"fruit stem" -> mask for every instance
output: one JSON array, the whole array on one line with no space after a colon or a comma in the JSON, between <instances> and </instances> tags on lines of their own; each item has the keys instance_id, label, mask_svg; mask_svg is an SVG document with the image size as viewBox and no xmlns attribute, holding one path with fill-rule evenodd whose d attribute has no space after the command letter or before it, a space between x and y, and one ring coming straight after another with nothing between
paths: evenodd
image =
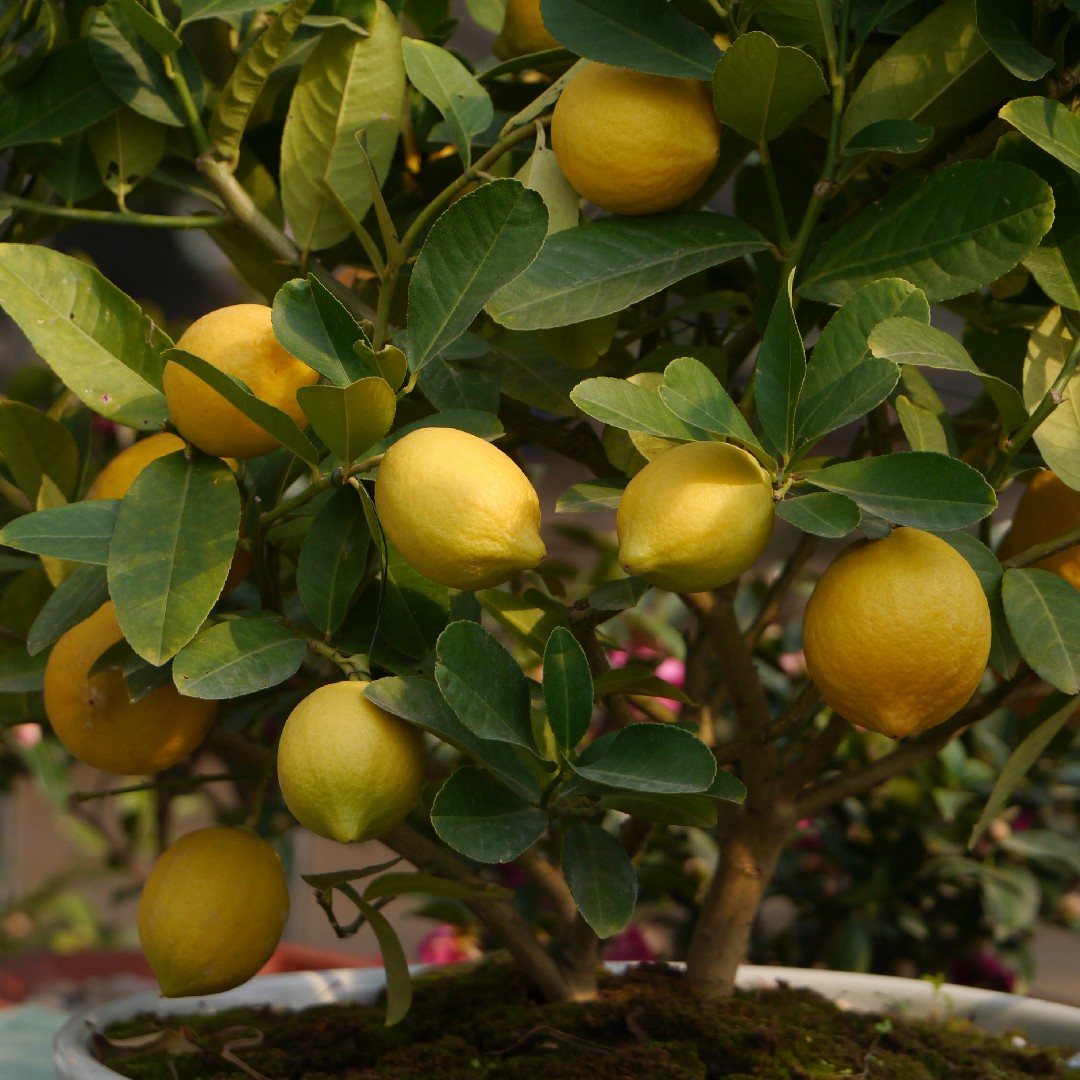
<instances>
[{"instance_id":1,"label":"fruit stem","mask_svg":"<svg viewBox=\"0 0 1080 1080\"><path fill-rule=\"evenodd\" d=\"M0 205L67 220L119 225L169 229L193 229L223 227L231 223L231 219L226 215L196 214L188 216L151 214L128 211L110 211L61 206L37 201L2 192L0 196Z\"/></svg>"}]
</instances>

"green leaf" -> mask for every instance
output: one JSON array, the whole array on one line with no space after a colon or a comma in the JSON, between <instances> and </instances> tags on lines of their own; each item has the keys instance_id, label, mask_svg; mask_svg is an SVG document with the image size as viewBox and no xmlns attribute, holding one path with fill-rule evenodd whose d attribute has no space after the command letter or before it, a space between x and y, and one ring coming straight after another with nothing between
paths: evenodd
<instances>
[{"instance_id":1,"label":"green leaf","mask_svg":"<svg viewBox=\"0 0 1080 1080\"><path fill-rule=\"evenodd\" d=\"M782 286L763 336L757 358L755 380L757 409L764 433L783 458L788 458L794 445L796 411L806 373L806 360L802 337L794 316L789 279Z\"/></svg>"},{"instance_id":2,"label":"green leaf","mask_svg":"<svg viewBox=\"0 0 1080 1080\"><path fill-rule=\"evenodd\" d=\"M715 778L716 764L711 752L697 737L684 729L668 725L649 722L634 724L599 738L588 746L570 767L578 776L597 784L622 790L663 794L706 792Z\"/></svg>"},{"instance_id":3,"label":"green leaf","mask_svg":"<svg viewBox=\"0 0 1080 1080\"><path fill-rule=\"evenodd\" d=\"M397 400L393 390L381 376L363 378L347 387L320 385L301 387L297 392L297 399L315 431L331 451L348 467L390 430L395 416Z\"/></svg>"},{"instance_id":4,"label":"green leaf","mask_svg":"<svg viewBox=\"0 0 1080 1080\"><path fill-rule=\"evenodd\" d=\"M136 0L116 0L116 5L128 19L141 37L157 51L163 55L172 55L182 47L182 39L165 23L160 21Z\"/></svg>"},{"instance_id":5,"label":"green leaf","mask_svg":"<svg viewBox=\"0 0 1080 1080\"><path fill-rule=\"evenodd\" d=\"M561 862L563 874L575 903L585 920L600 938L607 938L624 928L632 917L637 897L637 874L629 856L615 837L601 827L580 822L572 822L563 836Z\"/></svg>"},{"instance_id":6,"label":"green leaf","mask_svg":"<svg viewBox=\"0 0 1080 1080\"><path fill-rule=\"evenodd\" d=\"M434 356L429 360L419 376L419 387L426 398L439 410L458 408L467 408L494 413L498 411L500 388L499 376L492 371L478 371L452 363L441 356Z\"/></svg>"},{"instance_id":7,"label":"green leaf","mask_svg":"<svg viewBox=\"0 0 1080 1080\"><path fill-rule=\"evenodd\" d=\"M556 512L587 512L617 509L628 481L624 476L618 478L584 481L565 490L558 498L555 506Z\"/></svg>"},{"instance_id":8,"label":"green leaf","mask_svg":"<svg viewBox=\"0 0 1080 1080\"><path fill-rule=\"evenodd\" d=\"M190 697L215 700L231 699L279 685L298 671L307 649L304 641L272 619L261 617L244 617L227 620L201 631L176 655L172 667L172 679L180 693Z\"/></svg>"},{"instance_id":9,"label":"green leaf","mask_svg":"<svg viewBox=\"0 0 1080 1080\"><path fill-rule=\"evenodd\" d=\"M555 628L568 626L567 610L564 605L536 589L529 588L519 595L500 589L481 590L473 594L483 609L518 640L530 648L539 656L543 655L548 639Z\"/></svg>"},{"instance_id":10,"label":"green leaf","mask_svg":"<svg viewBox=\"0 0 1080 1080\"><path fill-rule=\"evenodd\" d=\"M388 897L410 895L433 896L454 900L468 901L477 900L512 900L513 892L491 881L472 885L429 874L416 872L398 872L384 874L369 884L364 891L364 896L368 901Z\"/></svg>"},{"instance_id":11,"label":"green leaf","mask_svg":"<svg viewBox=\"0 0 1080 1080\"><path fill-rule=\"evenodd\" d=\"M640 578L624 577L598 585L588 596L589 606L598 611L611 611L628 610L638 603L650 586Z\"/></svg>"},{"instance_id":12,"label":"green leaf","mask_svg":"<svg viewBox=\"0 0 1080 1080\"><path fill-rule=\"evenodd\" d=\"M759 0L755 5L743 4L739 11L740 23L744 26L743 19L750 13L779 43L791 45L807 45L819 56L823 57L836 53L836 40L834 0Z\"/></svg>"},{"instance_id":13,"label":"green leaf","mask_svg":"<svg viewBox=\"0 0 1080 1080\"><path fill-rule=\"evenodd\" d=\"M107 575L104 565L89 564L76 567L53 592L35 617L28 632L26 647L30 655L36 655L55 642L64 633L96 612L108 599Z\"/></svg>"},{"instance_id":14,"label":"green leaf","mask_svg":"<svg viewBox=\"0 0 1080 1080\"><path fill-rule=\"evenodd\" d=\"M94 65L99 75L122 101L136 112L158 123L177 128L187 126L187 116L172 82L167 75L161 54L140 35L136 27L116 2L107 2L103 7L91 9L86 21L86 32ZM201 71L190 50L183 46L169 60L180 69L187 82L196 110L201 112L204 90Z\"/></svg>"},{"instance_id":15,"label":"green leaf","mask_svg":"<svg viewBox=\"0 0 1080 1080\"><path fill-rule=\"evenodd\" d=\"M718 814L715 801L705 795L669 795L613 793L597 799L597 807L604 809L609 809L659 824L710 829L716 826Z\"/></svg>"},{"instance_id":16,"label":"green leaf","mask_svg":"<svg viewBox=\"0 0 1080 1080\"><path fill-rule=\"evenodd\" d=\"M1019 392L1009 383L981 371L959 341L950 334L917 320L905 316L883 320L871 332L868 343L875 356L888 358L897 363L948 370L968 372L978 377L1001 414L1006 431L1012 431L1025 422L1028 414Z\"/></svg>"},{"instance_id":17,"label":"green leaf","mask_svg":"<svg viewBox=\"0 0 1080 1080\"><path fill-rule=\"evenodd\" d=\"M742 414L721 383L705 365L693 357L680 357L671 361L664 370L664 380L659 389L660 398L678 417L693 428L732 439L761 457L768 457Z\"/></svg>"},{"instance_id":18,"label":"green leaf","mask_svg":"<svg viewBox=\"0 0 1080 1080\"><path fill-rule=\"evenodd\" d=\"M103 565L107 563L110 544L120 504L119 500L103 499L79 502L34 512L15 518L0 530L0 543L19 550L70 561Z\"/></svg>"},{"instance_id":19,"label":"green leaf","mask_svg":"<svg viewBox=\"0 0 1080 1080\"><path fill-rule=\"evenodd\" d=\"M1022 657L1043 680L1062 692L1072 695L1080 693L1080 593L1073 585L1049 571L1034 569L1007 569L1002 580L1002 597L1009 628Z\"/></svg>"},{"instance_id":20,"label":"green leaf","mask_svg":"<svg viewBox=\"0 0 1080 1080\"><path fill-rule=\"evenodd\" d=\"M550 236L530 268L496 294L486 307L492 318L512 330L543 329L577 323L621 310L697 272L768 248L768 243L758 231L734 218L706 212L681 212L652 217L607 219L563 230Z\"/></svg>"},{"instance_id":21,"label":"green leaf","mask_svg":"<svg viewBox=\"0 0 1080 1080\"><path fill-rule=\"evenodd\" d=\"M472 163L471 146L473 138L487 130L494 118L494 108L487 92L460 60L444 49L430 42L407 37L402 39L403 59L409 81L436 108L446 121L463 162L468 168Z\"/></svg>"},{"instance_id":22,"label":"green leaf","mask_svg":"<svg viewBox=\"0 0 1080 1080\"><path fill-rule=\"evenodd\" d=\"M165 127L128 108L122 108L87 131L86 138L103 182L120 200L124 200L133 188L155 170L164 156L166 137Z\"/></svg>"},{"instance_id":23,"label":"green leaf","mask_svg":"<svg viewBox=\"0 0 1080 1080\"><path fill-rule=\"evenodd\" d=\"M72 495L79 473L79 450L69 430L57 420L21 402L7 400L0 402L0 456L18 486L29 499L36 502L44 477L48 477L67 498Z\"/></svg>"},{"instance_id":24,"label":"green leaf","mask_svg":"<svg viewBox=\"0 0 1080 1080\"><path fill-rule=\"evenodd\" d=\"M800 49L789 46L779 46L768 34L756 31L739 35L719 60L713 78L713 92L716 115L721 122L756 145L772 141L780 135L820 97L828 93L828 87L816 61Z\"/></svg>"},{"instance_id":25,"label":"green leaf","mask_svg":"<svg viewBox=\"0 0 1080 1080\"><path fill-rule=\"evenodd\" d=\"M219 156L227 162L238 158L242 138L257 100L269 81L273 71L315 0L293 0L274 19L240 58L215 103L208 127L208 134Z\"/></svg>"},{"instance_id":26,"label":"green leaf","mask_svg":"<svg viewBox=\"0 0 1080 1080\"><path fill-rule=\"evenodd\" d=\"M324 32L303 66L291 98L281 143L281 192L286 216L301 251L322 250L351 235L351 221L339 208L339 201L353 220L362 221L373 202L355 135L364 132L367 152L379 184L385 180L397 146L405 84L400 28L390 8L381 0L369 36L362 36L356 27L336 26Z\"/></svg>"},{"instance_id":27,"label":"green leaf","mask_svg":"<svg viewBox=\"0 0 1080 1080\"><path fill-rule=\"evenodd\" d=\"M190 371L235 406L246 416L308 464L318 464L319 452L292 418L284 412L256 397L243 381L227 373L200 357L180 349L172 348L164 352L165 361L173 362Z\"/></svg>"},{"instance_id":28,"label":"green leaf","mask_svg":"<svg viewBox=\"0 0 1080 1080\"><path fill-rule=\"evenodd\" d=\"M685 703L691 701L684 692L673 684L655 675L651 666L643 661L631 661L624 666L612 669L597 676L594 683L594 693L598 700L612 694L632 694L642 696L667 698Z\"/></svg>"},{"instance_id":29,"label":"green leaf","mask_svg":"<svg viewBox=\"0 0 1080 1080\"><path fill-rule=\"evenodd\" d=\"M968 841L969 849L973 847L989 825L1003 810L1013 792L1036 761L1041 758L1052 740L1076 712L1077 702L1074 698L1055 691L1039 706L1034 716L1035 726L1010 756L999 776Z\"/></svg>"},{"instance_id":30,"label":"green leaf","mask_svg":"<svg viewBox=\"0 0 1080 1080\"><path fill-rule=\"evenodd\" d=\"M313 888L319 890L326 890L338 887L343 884L352 883L388 870L402 862L401 856L383 862L358 869L337 870L328 872L300 875L302 880Z\"/></svg>"},{"instance_id":31,"label":"green leaf","mask_svg":"<svg viewBox=\"0 0 1080 1080\"><path fill-rule=\"evenodd\" d=\"M385 579L386 583L382 621L379 628L382 635L393 647L413 658L424 659L434 647L439 635L446 627L450 614L450 590L446 587L430 581L407 564L396 551L390 551Z\"/></svg>"},{"instance_id":32,"label":"green leaf","mask_svg":"<svg viewBox=\"0 0 1080 1080\"><path fill-rule=\"evenodd\" d=\"M940 131L959 128L998 104L1008 92L1007 84L1003 87L1002 70L975 28L975 0L947 0L904 34L874 62L855 88L844 114L841 132L841 144L845 144L857 133L875 121L904 119L929 125Z\"/></svg>"},{"instance_id":33,"label":"green leaf","mask_svg":"<svg viewBox=\"0 0 1080 1080\"><path fill-rule=\"evenodd\" d=\"M979 472L964 462L944 455L915 451L908 451L833 465L805 477L814 486L849 496L865 512L896 524L916 527L931 531L945 531L964 528L988 516L997 505L994 491Z\"/></svg>"},{"instance_id":34,"label":"green leaf","mask_svg":"<svg viewBox=\"0 0 1080 1080\"><path fill-rule=\"evenodd\" d=\"M163 427L167 412L161 388L162 351L172 343L132 300L96 270L76 258L38 245L0 244L0 305L22 330L38 354L77 397L92 410L116 422L144 430Z\"/></svg>"},{"instance_id":35,"label":"green leaf","mask_svg":"<svg viewBox=\"0 0 1080 1080\"><path fill-rule=\"evenodd\" d=\"M17 693L27 693L40 694L44 685L44 672L48 657L29 655L19 642L5 641L0 646L0 694Z\"/></svg>"},{"instance_id":36,"label":"green leaf","mask_svg":"<svg viewBox=\"0 0 1080 1080\"><path fill-rule=\"evenodd\" d=\"M893 404L905 436L912 450L949 454L950 450L948 436L942 423L938 416L930 410L912 401L903 394L899 394L894 398Z\"/></svg>"},{"instance_id":37,"label":"green leaf","mask_svg":"<svg viewBox=\"0 0 1080 1080\"><path fill-rule=\"evenodd\" d=\"M365 341L364 333L349 311L312 273L307 278L290 280L275 295L272 312L273 333L280 344L291 354L327 378L337 387L347 387L357 380L379 374L374 364L366 363L353 347L359 342Z\"/></svg>"},{"instance_id":38,"label":"green leaf","mask_svg":"<svg viewBox=\"0 0 1080 1080\"><path fill-rule=\"evenodd\" d=\"M706 792L708 797L741 804L746 800L747 790L744 784L733 774L723 769L718 769L714 780Z\"/></svg>"},{"instance_id":39,"label":"green leaf","mask_svg":"<svg viewBox=\"0 0 1080 1080\"><path fill-rule=\"evenodd\" d=\"M180 0L181 25L204 19L257 11L275 6L276 0Z\"/></svg>"},{"instance_id":40,"label":"green leaf","mask_svg":"<svg viewBox=\"0 0 1080 1080\"><path fill-rule=\"evenodd\" d=\"M531 751L535 749L529 710L529 693L525 677L515 660L492 636L477 623L460 621L450 624L438 638L435 677L440 690L458 717L469 730L481 738L511 743Z\"/></svg>"},{"instance_id":41,"label":"green leaf","mask_svg":"<svg viewBox=\"0 0 1080 1080\"><path fill-rule=\"evenodd\" d=\"M1080 172L1080 118L1059 102L1042 96L1035 96L1016 99L1008 103L1000 110L999 115L1034 143L1075 172Z\"/></svg>"},{"instance_id":42,"label":"green leaf","mask_svg":"<svg viewBox=\"0 0 1080 1080\"><path fill-rule=\"evenodd\" d=\"M838 538L846 535L860 524L861 512L857 504L847 496L831 492L814 492L804 496L782 500L776 507L777 516L807 533L828 538Z\"/></svg>"},{"instance_id":43,"label":"green leaf","mask_svg":"<svg viewBox=\"0 0 1080 1080\"><path fill-rule=\"evenodd\" d=\"M568 751L573 749L587 733L593 713L593 682L588 660L581 646L567 627L556 627L548 639L543 656L543 692L548 721L560 748Z\"/></svg>"},{"instance_id":44,"label":"green leaf","mask_svg":"<svg viewBox=\"0 0 1080 1080\"><path fill-rule=\"evenodd\" d=\"M459 768L448 778L433 801L430 818L432 826L441 839L456 851L481 863L505 863L515 858L530 847L544 834L548 820L543 811L531 805L486 772L474 766L465 765Z\"/></svg>"},{"instance_id":45,"label":"green leaf","mask_svg":"<svg viewBox=\"0 0 1080 1080\"><path fill-rule=\"evenodd\" d=\"M478 737L458 719L435 684L429 679L417 677L392 677L379 679L365 688L365 696L384 709L424 729L443 741L469 754L525 799L534 802L540 798L540 788L534 772L526 762L524 752L505 742L496 742Z\"/></svg>"},{"instance_id":46,"label":"green leaf","mask_svg":"<svg viewBox=\"0 0 1080 1080\"><path fill-rule=\"evenodd\" d=\"M371 538L361 501L353 487L345 486L335 492L316 515L302 543L296 571L297 590L305 611L317 629L326 634L333 634L344 621L354 594L364 576Z\"/></svg>"},{"instance_id":47,"label":"green leaf","mask_svg":"<svg viewBox=\"0 0 1080 1080\"><path fill-rule=\"evenodd\" d=\"M541 14L545 27L562 44L576 54L593 60L661 75L709 80L722 53L702 29L676 11L664 0L541 0Z\"/></svg>"},{"instance_id":48,"label":"green leaf","mask_svg":"<svg viewBox=\"0 0 1080 1080\"><path fill-rule=\"evenodd\" d=\"M34 77L17 88L5 88L0 97L0 150L13 146L44 142L80 132L103 119L120 107L121 102L97 73L91 57L89 40L80 38L59 47L48 55Z\"/></svg>"},{"instance_id":49,"label":"green leaf","mask_svg":"<svg viewBox=\"0 0 1080 1080\"><path fill-rule=\"evenodd\" d=\"M1035 442L1050 469L1068 486L1080 489L1080 373L1073 375L1066 386L1062 401L1039 426L1034 433ZM1024 364L1023 387L1024 403L1031 412L1035 410L1058 378L1075 342L1058 309L1053 308L1032 329Z\"/></svg>"},{"instance_id":50,"label":"green leaf","mask_svg":"<svg viewBox=\"0 0 1080 1080\"><path fill-rule=\"evenodd\" d=\"M1053 222L1053 194L1048 184L1031 171L1001 161L964 160L894 191L847 222L822 247L799 288L803 297L839 303L868 283L887 276L902 277L922 289L929 301L949 299L978 289L1001 277L1036 247Z\"/></svg>"},{"instance_id":51,"label":"green leaf","mask_svg":"<svg viewBox=\"0 0 1080 1080\"><path fill-rule=\"evenodd\" d=\"M571 400L584 412L610 426L663 438L687 441L703 438L705 433L684 423L665 403L660 397L645 387L629 381L605 376L586 380L578 384L570 394Z\"/></svg>"},{"instance_id":52,"label":"green leaf","mask_svg":"<svg viewBox=\"0 0 1080 1080\"><path fill-rule=\"evenodd\" d=\"M240 497L231 469L219 459L195 453L188 462L179 451L151 462L137 477L121 503L109 549L108 568L109 588L123 635L141 657L157 667L165 663L195 636L221 593L234 553L240 521Z\"/></svg>"},{"instance_id":53,"label":"green leaf","mask_svg":"<svg viewBox=\"0 0 1080 1080\"><path fill-rule=\"evenodd\" d=\"M1042 79L1054 66L1053 60L1036 49L1032 43L1033 29L1033 11L1031 7L1008 0L976 0L976 15L979 34L1002 65L1013 75L1028 82Z\"/></svg>"},{"instance_id":54,"label":"green leaf","mask_svg":"<svg viewBox=\"0 0 1080 1080\"><path fill-rule=\"evenodd\" d=\"M510 179L499 179L485 185L454 203L433 225L418 256L410 279L408 309L410 369L419 371L431 357L445 350L466 330L483 307L506 283L518 277L534 260L544 243L547 227L547 210L539 194Z\"/></svg>"},{"instance_id":55,"label":"green leaf","mask_svg":"<svg viewBox=\"0 0 1080 1080\"><path fill-rule=\"evenodd\" d=\"M349 899L357 905L358 909L372 929L378 942L383 965L386 975L386 1026L392 1026L400 1022L410 1011L412 999L411 977L407 957L392 923L377 909L349 888Z\"/></svg>"},{"instance_id":56,"label":"green leaf","mask_svg":"<svg viewBox=\"0 0 1080 1080\"><path fill-rule=\"evenodd\" d=\"M432 415L399 427L367 451L372 456L383 453L388 447L413 430L427 426L453 427L488 440L494 440L504 434L504 428L496 416L478 411L462 409L446 411Z\"/></svg>"},{"instance_id":57,"label":"green leaf","mask_svg":"<svg viewBox=\"0 0 1080 1080\"><path fill-rule=\"evenodd\" d=\"M934 128L929 125L902 119L883 119L871 123L853 134L843 147L841 153L847 157L872 152L888 152L900 154L910 154L919 152L929 144L934 135Z\"/></svg>"}]
</instances>

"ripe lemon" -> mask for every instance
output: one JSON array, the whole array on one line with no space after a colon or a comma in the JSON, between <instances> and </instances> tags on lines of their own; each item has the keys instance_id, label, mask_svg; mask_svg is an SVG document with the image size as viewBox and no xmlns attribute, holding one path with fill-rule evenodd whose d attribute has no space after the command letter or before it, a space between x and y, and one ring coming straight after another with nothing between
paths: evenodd
<instances>
[{"instance_id":1,"label":"ripe lemon","mask_svg":"<svg viewBox=\"0 0 1080 1080\"><path fill-rule=\"evenodd\" d=\"M344 843L380 837L400 822L419 799L424 781L424 746L419 730L377 706L363 695L366 682L352 680L323 685L299 702L287 718L279 742L277 764L279 785L288 809L302 825L321 836Z\"/></svg>"},{"instance_id":2,"label":"ripe lemon","mask_svg":"<svg viewBox=\"0 0 1080 1080\"><path fill-rule=\"evenodd\" d=\"M87 493L87 499L122 499L136 478L148 464L161 457L184 449L185 443L180 437L168 432L160 432L137 441L116 455L101 471Z\"/></svg>"},{"instance_id":3,"label":"ripe lemon","mask_svg":"<svg viewBox=\"0 0 1080 1080\"><path fill-rule=\"evenodd\" d=\"M735 579L759 558L771 535L775 517L771 485L765 472L751 455L733 444L717 442L693 442L678 445L650 461L628 484L617 510L619 561L627 572L659 587L679 593L714 589Z\"/></svg>"},{"instance_id":4,"label":"ripe lemon","mask_svg":"<svg viewBox=\"0 0 1080 1080\"><path fill-rule=\"evenodd\" d=\"M195 355L245 383L257 398L287 413L301 428L309 424L296 399L297 389L317 382L319 374L286 351L273 334L271 308L261 304L239 304L215 310L195 321L180 338L176 347ZM275 449L281 444L195 375L173 362L168 362L163 372L163 387L171 419L183 437L210 455L250 459Z\"/></svg>"},{"instance_id":5,"label":"ripe lemon","mask_svg":"<svg viewBox=\"0 0 1080 1080\"><path fill-rule=\"evenodd\" d=\"M265 840L241 828L211 827L191 832L170 845L157 859L142 889L137 916L139 940L166 998L217 993L246 982L270 958L282 934L290 909L287 880L278 854Z\"/></svg>"},{"instance_id":6,"label":"ripe lemon","mask_svg":"<svg viewBox=\"0 0 1080 1080\"><path fill-rule=\"evenodd\" d=\"M820 577L805 611L802 642L809 673L829 706L851 722L896 739L929 728L949 718L970 699L984 673L991 644L991 616L979 579L966 560L944 540L915 528L897 528L884 538L858 543L841 554Z\"/></svg>"},{"instance_id":7,"label":"ripe lemon","mask_svg":"<svg viewBox=\"0 0 1080 1080\"><path fill-rule=\"evenodd\" d=\"M494 43L493 50L500 59L507 60L518 56L558 48L560 43L547 31L541 16L539 0L509 0L500 34Z\"/></svg>"},{"instance_id":8,"label":"ripe lemon","mask_svg":"<svg viewBox=\"0 0 1080 1080\"><path fill-rule=\"evenodd\" d=\"M710 87L704 82L645 73L592 62L575 75L560 96L552 117L552 145L563 174L580 194L604 210L626 215L652 214L672 208L694 195L714 169L719 148L719 127L714 114Z\"/></svg>"},{"instance_id":9,"label":"ripe lemon","mask_svg":"<svg viewBox=\"0 0 1080 1080\"><path fill-rule=\"evenodd\" d=\"M157 772L185 758L201 743L217 713L217 702L181 696L171 684L162 687L131 703L121 671L112 669L90 676L89 671L101 655L123 637L110 601L91 616L63 634L53 647L47 662L44 679L44 708L56 735L73 756L97 769L125 775Z\"/></svg>"},{"instance_id":10,"label":"ripe lemon","mask_svg":"<svg viewBox=\"0 0 1080 1080\"><path fill-rule=\"evenodd\" d=\"M507 455L479 437L451 427L426 427L413 430L391 446L381 464L375 486L376 512L387 536L410 566L431 580L460 590L474 590L497 586L517 571L536 567L545 556L545 546L539 534L540 512L538 497L527 477Z\"/></svg>"},{"instance_id":11,"label":"ripe lemon","mask_svg":"<svg viewBox=\"0 0 1080 1080\"><path fill-rule=\"evenodd\" d=\"M1043 471L1033 477L1018 502L1011 527L1001 543L998 554L1001 559L1007 559L1031 547L1053 539L1080 526L1080 492L1066 486L1053 472ZM1043 569L1057 574L1080 590L1080 545L1075 545L1033 564L1035 568Z\"/></svg>"}]
</instances>

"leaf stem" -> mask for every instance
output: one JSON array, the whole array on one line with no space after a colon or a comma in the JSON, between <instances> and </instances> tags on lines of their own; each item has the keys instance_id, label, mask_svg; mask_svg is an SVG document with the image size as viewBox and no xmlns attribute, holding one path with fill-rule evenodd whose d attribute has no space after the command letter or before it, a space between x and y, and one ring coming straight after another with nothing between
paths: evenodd
<instances>
[{"instance_id":1,"label":"leaf stem","mask_svg":"<svg viewBox=\"0 0 1080 1080\"><path fill-rule=\"evenodd\" d=\"M109 211L55 205L4 193L0 197L0 205L67 220L97 223L167 229L200 229L220 227L231 223L231 219L226 215L199 214L188 216L163 215L125 211Z\"/></svg>"},{"instance_id":2,"label":"leaf stem","mask_svg":"<svg viewBox=\"0 0 1080 1080\"><path fill-rule=\"evenodd\" d=\"M203 124L189 86L178 62L174 62L174 57L162 53L161 57L166 75L172 83L184 113L199 155L212 152L212 145L207 132ZM171 30L172 28L162 11L160 0L149 0L151 11L157 21Z\"/></svg>"},{"instance_id":3,"label":"leaf stem","mask_svg":"<svg viewBox=\"0 0 1080 1080\"><path fill-rule=\"evenodd\" d=\"M264 529L272 522L279 520L306 504L317 495L335 485L341 486L351 478L375 468L382 460L382 454L378 454L352 465L348 470L340 469L321 475L302 491L260 515L260 522Z\"/></svg>"},{"instance_id":4,"label":"leaf stem","mask_svg":"<svg viewBox=\"0 0 1080 1080\"><path fill-rule=\"evenodd\" d=\"M256 774L246 773L223 772L172 778L164 778L116 788L89 792L73 792L70 797L73 802L78 803L101 799L117 795L153 790L181 789L201 786L206 783L245 780L253 778Z\"/></svg>"},{"instance_id":5,"label":"leaf stem","mask_svg":"<svg viewBox=\"0 0 1080 1080\"><path fill-rule=\"evenodd\" d=\"M786 252L791 249L792 242L786 219L785 212L767 142L762 140L758 148L759 156L766 188L781 250Z\"/></svg>"}]
</instances>

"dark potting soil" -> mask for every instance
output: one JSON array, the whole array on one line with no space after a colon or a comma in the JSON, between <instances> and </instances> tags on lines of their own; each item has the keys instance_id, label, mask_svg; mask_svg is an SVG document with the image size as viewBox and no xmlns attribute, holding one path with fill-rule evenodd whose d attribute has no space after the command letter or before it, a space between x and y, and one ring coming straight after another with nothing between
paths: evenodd
<instances>
[{"instance_id":1,"label":"dark potting soil","mask_svg":"<svg viewBox=\"0 0 1080 1080\"><path fill-rule=\"evenodd\" d=\"M1077 1080L1064 1063L1076 1048L1026 1048L1010 1037L989 1038L964 1020L910 1021L842 1010L811 991L786 989L746 992L720 1002L702 1002L690 991L680 973L659 966L641 967L605 981L598 1001L580 1004L539 1004L517 971L488 965L471 973L417 978L412 1010L402 1023L387 1029L380 1006L326 1005L295 1012L241 1008L210 1016L156 1018L149 1013L111 1026L106 1034L113 1041L170 1029L200 1049L173 1055L157 1052L107 1061L121 1075L142 1080L238 1080L263 1077L272 1080L478 1080L764 1080L1025 1080Z\"/></svg>"}]
</instances>

